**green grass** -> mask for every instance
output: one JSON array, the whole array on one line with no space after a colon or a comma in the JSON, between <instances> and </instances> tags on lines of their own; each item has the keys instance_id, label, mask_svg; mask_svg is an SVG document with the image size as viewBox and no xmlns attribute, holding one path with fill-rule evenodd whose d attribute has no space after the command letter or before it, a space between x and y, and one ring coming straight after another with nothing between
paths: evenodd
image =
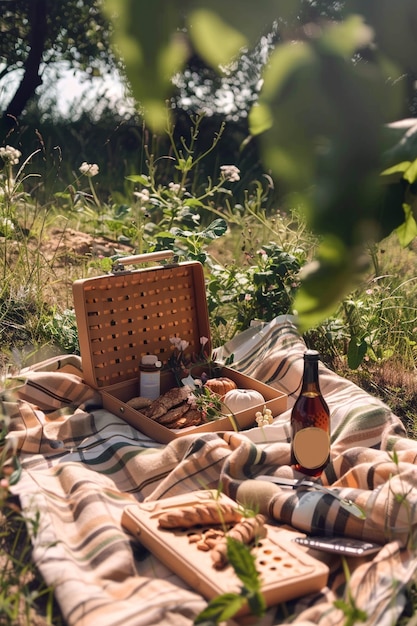
<instances>
[{"instance_id":1,"label":"green grass","mask_svg":"<svg viewBox=\"0 0 417 626\"><path fill-rule=\"evenodd\" d=\"M59 626L63 623L60 616L59 610L54 600L53 588L46 586L31 559L31 543L27 533L27 522L18 511L18 505L9 501L9 506L14 504L14 508L5 510L0 516L1 529L0 538L0 625L5 626L42 626L48 624Z\"/></svg>"}]
</instances>

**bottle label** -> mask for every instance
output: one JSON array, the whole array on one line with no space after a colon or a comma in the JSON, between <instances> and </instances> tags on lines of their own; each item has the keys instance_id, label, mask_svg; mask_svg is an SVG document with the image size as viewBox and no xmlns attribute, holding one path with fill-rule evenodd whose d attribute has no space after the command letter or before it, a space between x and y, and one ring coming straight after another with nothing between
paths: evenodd
<instances>
[{"instance_id":1,"label":"bottle label","mask_svg":"<svg viewBox=\"0 0 417 626\"><path fill-rule=\"evenodd\" d=\"M306 469L315 469L320 467L327 461L330 450L330 438L328 433L321 428L313 427L309 427L300 430L295 434L293 442L293 451L296 459L299 464Z\"/></svg>"},{"instance_id":2,"label":"bottle label","mask_svg":"<svg viewBox=\"0 0 417 626\"><path fill-rule=\"evenodd\" d=\"M140 371L140 396L153 400L157 399L160 395L160 374L159 369L152 372Z\"/></svg>"}]
</instances>

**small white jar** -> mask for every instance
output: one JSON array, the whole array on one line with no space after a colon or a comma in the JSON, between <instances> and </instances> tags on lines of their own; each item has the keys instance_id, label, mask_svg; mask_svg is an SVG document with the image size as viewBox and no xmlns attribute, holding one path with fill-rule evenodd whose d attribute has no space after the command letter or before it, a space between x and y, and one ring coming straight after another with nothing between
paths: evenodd
<instances>
[{"instance_id":1,"label":"small white jar","mask_svg":"<svg viewBox=\"0 0 417 626\"><path fill-rule=\"evenodd\" d=\"M141 360L140 369L140 396L153 400L157 399L160 395L160 369L162 364L156 355L144 355Z\"/></svg>"}]
</instances>

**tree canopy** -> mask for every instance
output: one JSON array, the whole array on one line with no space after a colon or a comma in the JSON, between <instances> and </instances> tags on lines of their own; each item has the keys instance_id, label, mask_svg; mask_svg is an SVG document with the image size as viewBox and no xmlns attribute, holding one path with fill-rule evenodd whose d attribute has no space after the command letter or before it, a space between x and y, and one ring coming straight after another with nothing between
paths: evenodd
<instances>
[{"instance_id":1,"label":"tree canopy","mask_svg":"<svg viewBox=\"0 0 417 626\"><path fill-rule=\"evenodd\" d=\"M110 44L111 24L104 15L101 9L101 0L23 0L0 0L0 84L10 80L11 76L19 76L16 88L2 114L9 119L18 118L51 68L60 68L65 64L75 71L80 70L91 76L114 69L117 63Z\"/></svg>"}]
</instances>

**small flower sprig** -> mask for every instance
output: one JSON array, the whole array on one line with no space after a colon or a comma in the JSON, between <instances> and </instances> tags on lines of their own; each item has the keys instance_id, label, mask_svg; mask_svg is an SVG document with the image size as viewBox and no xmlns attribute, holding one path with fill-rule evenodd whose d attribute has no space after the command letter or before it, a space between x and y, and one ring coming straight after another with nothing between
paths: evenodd
<instances>
[{"instance_id":1,"label":"small flower sprig","mask_svg":"<svg viewBox=\"0 0 417 626\"><path fill-rule=\"evenodd\" d=\"M142 210L151 216L156 210L162 211L163 217L159 225L166 223L169 229L174 223L181 220L184 213L189 214L195 223L200 223L200 207L204 207L220 217L224 217L224 213L211 202L217 193L232 195L231 190L225 187L225 183L232 184L239 182L241 173L239 168L234 165L224 165L220 166L218 178L215 184L210 178L205 189L200 195L194 196L187 190L186 183L190 171L197 164L198 158L194 162L191 157L187 159L182 158L177 154L178 163L176 167L182 174L179 181L170 181L167 186L158 185L155 179L156 169L151 156L149 161L150 175L128 175L127 179L140 185L133 193Z\"/></svg>"},{"instance_id":2,"label":"small flower sprig","mask_svg":"<svg viewBox=\"0 0 417 626\"><path fill-rule=\"evenodd\" d=\"M256 422L258 426L262 428L263 427L273 423L273 416L271 410L265 406L264 405L262 412L258 410L255 414Z\"/></svg>"},{"instance_id":3,"label":"small flower sprig","mask_svg":"<svg viewBox=\"0 0 417 626\"><path fill-rule=\"evenodd\" d=\"M79 168L80 173L88 178L89 186L91 191L92 197L96 205L100 208L100 203L92 181L92 177L99 175L99 167L96 163L90 164L86 162L83 162Z\"/></svg>"},{"instance_id":4,"label":"small flower sprig","mask_svg":"<svg viewBox=\"0 0 417 626\"><path fill-rule=\"evenodd\" d=\"M223 405L220 396L216 394L203 384L202 380L195 380L195 387L188 397L187 401L193 409L200 411L203 417L204 421L211 421L219 419L222 415L223 411Z\"/></svg>"},{"instance_id":5,"label":"small flower sprig","mask_svg":"<svg viewBox=\"0 0 417 626\"><path fill-rule=\"evenodd\" d=\"M184 340L179 337L174 336L169 339L174 351L168 361L168 367L173 371L179 385L183 384L182 380L190 375L191 368L200 365L209 365L212 361L212 356L206 352L209 340L208 338L204 336L200 337L200 346L201 346L199 354L189 355L186 352L190 344L188 341Z\"/></svg>"},{"instance_id":6,"label":"small flower sprig","mask_svg":"<svg viewBox=\"0 0 417 626\"><path fill-rule=\"evenodd\" d=\"M22 156L21 152L17 149L9 145L5 147L0 147L0 158L3 162L4 170L4 175L0 175L0 181L2 184L0 194L6 198L11 198L16 188L16 181L13 174L13 166L19 164L20 157Z\"/></svg>"},{"instance_id":7,"label":"small flower sprig","mask_svg":"<svg viewBox=\"0 0 417 626\"><path fill-rule=\"evenodd\" d=\"M17 165L19 162L21 156L22 156L21 152L17 149L11 146L7 145L6 147L0 147L0 157L3 161L12 165Z\"/></svg>"},{"instance_id":8,"label":"small flower sprig","mask_svg":"<svg viewBox=\"0 0 417 626\"><path fill-rule=\"evenodd\" d=\"M203 381L196 379L194 388L187 400L191 407L200 411L205 422L214 421L226 417L230 420L235 432L239 432L239 428L235 416L222 401L221 397L203 384Z\"/></svg>"}]
</instances>

